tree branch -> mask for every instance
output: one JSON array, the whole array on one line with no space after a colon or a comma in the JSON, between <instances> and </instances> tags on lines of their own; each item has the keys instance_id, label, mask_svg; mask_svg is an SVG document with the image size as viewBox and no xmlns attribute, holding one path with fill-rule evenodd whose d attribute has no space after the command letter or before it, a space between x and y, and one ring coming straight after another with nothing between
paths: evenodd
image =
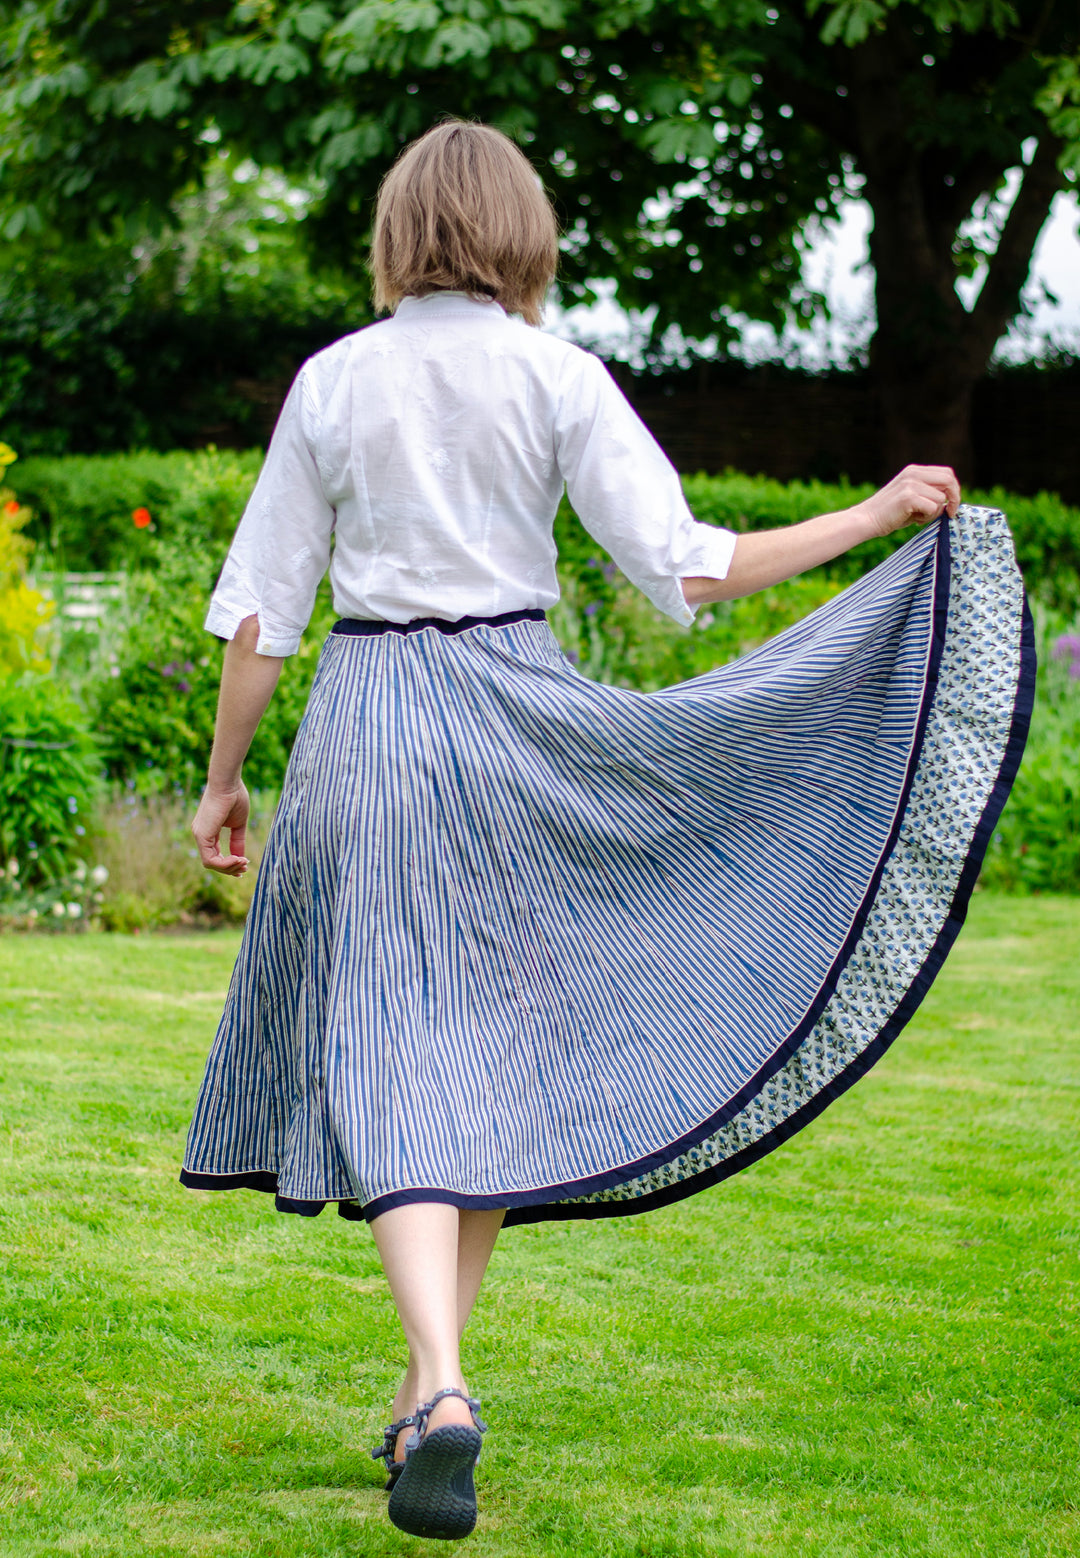
<instances>
[{"instance_id":1,"label":"tree branch","mask_svg":"<svg viewBox=\"0 0 1080 1558\"><path fill-rule=\"evenodd\" d=\"M1065 178L1056 164L1064 143L1047 129L1039 138L1036 151L1007 217L996 251L990 259L986 278L971 316L971 348L981 358L980 367L988 360L995 344L1019 309L1022 292L1028 276L1035 245L1057 192L1065 187Z\"/></svg>"}]
</instances>

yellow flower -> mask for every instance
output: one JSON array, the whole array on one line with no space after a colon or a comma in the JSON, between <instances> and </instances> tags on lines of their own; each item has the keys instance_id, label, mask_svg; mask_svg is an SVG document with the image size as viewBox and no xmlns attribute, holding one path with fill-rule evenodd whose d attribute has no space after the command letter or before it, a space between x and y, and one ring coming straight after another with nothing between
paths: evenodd
<instances>
[{"instance_id":1,"label":"yellow flower","mask_svg":"<svg viewBox=\"0 0 1080 1558\"><path fill-rule=\"evenodd\" d=\"M0 442L0 467L5 467L10 465L16 461L18 457L15 451L6 443Z\"/></svg>"}]
</instances>

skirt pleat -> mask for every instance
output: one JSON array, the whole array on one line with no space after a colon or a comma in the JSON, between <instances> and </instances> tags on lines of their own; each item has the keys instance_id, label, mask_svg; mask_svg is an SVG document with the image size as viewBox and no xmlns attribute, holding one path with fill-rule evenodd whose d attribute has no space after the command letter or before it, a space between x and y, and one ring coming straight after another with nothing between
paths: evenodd
<instances>
[{"instance_id":1,"label":"skirt pleat","mask_svg":"<svg viewBox=\"0 0 1080 1558\"><path fill-rule=\"evenodd\" d=\"M288 769L226 1003L194 1114L182 1178L192 1187L272 1189L282 1210L313 1214L330 1201L357 1218L417 1199L508 1209L507 1223L626 1214L677 1200L742 1168L801 1128L880 1056L916 1008L953 940L1023 748L1035 681L1031 626L1004 516L967 505L953 521L933 524L848 590L753 653L691 681L648 694L594 684L575 672L543 621L328 638Z\"/></svg>"}]
</instances>

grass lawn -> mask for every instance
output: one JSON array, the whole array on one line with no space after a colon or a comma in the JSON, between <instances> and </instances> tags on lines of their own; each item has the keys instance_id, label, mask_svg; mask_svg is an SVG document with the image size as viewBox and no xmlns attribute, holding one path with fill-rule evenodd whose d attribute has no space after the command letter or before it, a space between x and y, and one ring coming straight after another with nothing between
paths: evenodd
<instances>
[{"instance_id":1,"label":"grass lawn","mask_svg":"<svg viewBox=\"0 0 1080 1558\"><path fill-rule=\"evenodd\" d=\"M587 1558L822 1558L901 1553L907 1558L1080 1554L1080 1218L1080 899L979 897L955 953L915 1022L875 1071L798 1138L726 1185L644 1219L511 1230L503 1239L467 1345L467 1374L492 1423L478 1480L482 1519L466 1550L477 1557L571 1554ZM379 1438L401 1353L368 1230L327 1213L315 1221L281 1217L257 1194L194 1195L175 1182L187 1116L238 943L234 933L183 938L7 936L0 945L0 1235L3 1251L0 1555L44 1555L413 1555L440 1550L392 1530L369 1446Z\"/></svg>"}]
</instances>

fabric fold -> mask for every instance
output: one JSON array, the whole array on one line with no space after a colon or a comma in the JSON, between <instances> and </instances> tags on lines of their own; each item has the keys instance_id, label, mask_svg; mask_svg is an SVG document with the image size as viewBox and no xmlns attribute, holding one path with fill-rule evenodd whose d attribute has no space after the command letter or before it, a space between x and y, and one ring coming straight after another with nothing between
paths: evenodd
<instances>
[{"instance_id":1,"label":"fabric fold","mask_svg":"<svg viewBox=\"0 0 1080 1558\"><path fill-rule=\"evenodd\" d=\"M282 1209L312 1211L333 1200L345 1216L370 1216L413 1199L510 1208L506 1222L624 1215L682 1198L746 1166L803 1126L877 1060L917 1007L958 931L991 831L1019 763L1034 689L1032 628L1006 522L997 511L963 507L955 521L931 525L855 585L748 656L651 695L596 685L574 671L543 622L328 640L300 730L190 1134L183 1179L191 1185L275 1189Z\"/></svg>"}]
</instances>

